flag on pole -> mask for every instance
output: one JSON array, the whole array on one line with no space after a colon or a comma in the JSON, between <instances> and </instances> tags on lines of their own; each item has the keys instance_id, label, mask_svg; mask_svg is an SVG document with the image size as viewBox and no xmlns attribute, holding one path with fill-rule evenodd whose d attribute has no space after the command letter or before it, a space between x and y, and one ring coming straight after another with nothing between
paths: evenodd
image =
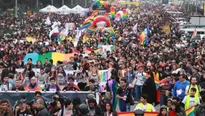
<instances>
[{"instance_id":1,"label":"flag on pole","mask_svg":"<svg viewBox=\"0 0 205 116\"><path fill-rule=\"evenodd\" d=\"M195 38L197 34L196 27L192 35L191 39Z\"/></svg>"},{"instance_id":2,"label":"flag on pole","mask_svg":"<svg viewBox=\"0 0 205 116\"><path fill-rule=\"evenodd\" d=\"M135 33L137 33L137 28L138 24L135 24L132 29L134 32Z\"/></svg>"}]
</instances>

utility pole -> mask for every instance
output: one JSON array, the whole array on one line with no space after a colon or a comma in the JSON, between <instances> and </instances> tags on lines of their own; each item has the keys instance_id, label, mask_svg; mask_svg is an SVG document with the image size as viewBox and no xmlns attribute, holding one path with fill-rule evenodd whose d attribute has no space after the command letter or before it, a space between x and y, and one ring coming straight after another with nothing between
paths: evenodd
<instances>
[{"instance_id":1,"label":"utility pole","mask_svg":"<svg viewBox=\"0 0 205 116\"><path fill-rule=\"evenodd\" d=\"M87 8L87 4L88 0L85 0L85 8Z\"/></svg>"},{"instance_id":2,"label":"utility pole","mask_svg":"<svg viewBox=\"0 0 205 116\"><path fill-rule=\"evenodd\" d=\"M197 0L196 0L195 7L196 8L195 11L197 14Z\"/></svg>"},{"instance_id":3,"label":"utility pole","mask_svg":"<svg viewBox=\"0 0 205 116\"><path fill-rule=\"evenodd\" d=\"M36 7L38 10L39 1L40 0L36 0Z\"/></svg>"},{"instance_id":4,"label":"utility pole","mask_svg":"<svg viewBox=\"0 0 205 116\"><path fill-rule=\"evenodd\" d=\"M71 6L73 6L73 0L71 0Z\"/></svg>"},{"instance_id":5,"label":"utility pole","mask_svg":"<svg viewBox=\"0 0 205 116\"><path fill-rule=\"evenodd\" d=\"M51 5L53 5L53 0L51 0Z\"/></svg>"},{"instance_id":6,"label":"utility pole","mask_svg":"<svg viewBox=\"0 0 205 116\"><path fill-rule=\"evenodd\" d=\"M64 4L64 0L62 0L62 7Z\"/></svg>"},{"instance_id":7,"label":"utility pole","mask_svg":"<svg viewBox=\"0 0 205 116\"><path fill-rule=\"evenodd\" d=\"M190 8L189 7L190 7L190 3L188 2L187 1L188 4L188 12Z\"/></svg>"},{"instance_id":8,"label":"utility pole","mask_svg":"<svg viewBox=\"0 0 205 116\"><path fill-rule=\"evenodd\" d=\"M17 12L18 8L18 4L17 6L18 3L18 0L15 0L15 17L18 17Z\"/></svg>"}]
</instances>

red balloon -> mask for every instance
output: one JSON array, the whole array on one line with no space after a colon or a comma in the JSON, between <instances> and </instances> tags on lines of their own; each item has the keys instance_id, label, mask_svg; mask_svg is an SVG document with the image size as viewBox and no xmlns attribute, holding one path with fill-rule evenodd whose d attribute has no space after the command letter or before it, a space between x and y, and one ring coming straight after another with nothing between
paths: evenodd
<instances>
[{"instance_id":1,"label":"red balloon","mask_svg":"<svg viewBox=\"0 0 205 116\"><path fill-rule=\"evenodd\" d=\"M110 21L105 17L103 16L100 16L96 17L93 21L91 25L92 28L95 28L97 23L97 22L104 21L106 23L107 27L110 27L111 25Z\"/></svg>"}]
</instances>

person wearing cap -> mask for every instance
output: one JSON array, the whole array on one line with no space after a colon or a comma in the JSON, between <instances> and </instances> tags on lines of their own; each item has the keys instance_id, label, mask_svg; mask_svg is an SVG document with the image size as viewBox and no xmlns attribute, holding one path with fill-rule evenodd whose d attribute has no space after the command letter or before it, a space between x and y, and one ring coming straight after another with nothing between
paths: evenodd
<instances>
[{"instance_id":1,"label":"person wearing cap","mask_svg":"<svg viewBox=\"0 0 205 116\"><path fill-rule=\"evenodd\" d=\"M148 96L149 95L143 94L142 94L140 99L140 103L138 104L137 105L134 110L134 111L139 110L141 110L145 112L155 112L156 111L152 104L151 104L147 102Z\"/></svg>"},{"instance_id":2,"label":"person wearing cap","mask_svg":"<svg viewBox=\"0 0 205 116\"><path fill-rule=\"evenodd\" d=\"M63 91L80 91L80 90L78 86L74 84L74 78L70 77L68 79L69 84L63 88Z\"/></svg>"},{"instance_id":3,"label":"person wearing cap","mask_svg":"<svg viewBox=\"0 0 205 116\"><path fill-rule=\"evenodd\" d=\"M27 91L40 91L41 89L42 88L38 85L37 80L37 78L36 77L32 77L30 81L30 84L25 87L24 89Z\"/></svg>"}]
</instances>

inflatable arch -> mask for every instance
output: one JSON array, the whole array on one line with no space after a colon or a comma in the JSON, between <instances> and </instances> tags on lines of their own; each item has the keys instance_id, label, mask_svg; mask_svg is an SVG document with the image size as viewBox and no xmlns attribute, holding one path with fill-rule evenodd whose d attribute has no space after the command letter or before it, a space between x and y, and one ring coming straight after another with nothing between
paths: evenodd
<instances>
[{"instance_id":1,"label":"inflatable arch","mask_svg":"<svg viewBox=\"0 0 205 116\"><path fill-rule=\"evenodd\" d=\"M96 16L91 24L91 27L94 28L96 27L97 22L104 21L106 23L106 27L111 27L111 23L110 23L109 19L108 19L103 16L97 16L97 18Z\"/></svg>"}]
</instances>

